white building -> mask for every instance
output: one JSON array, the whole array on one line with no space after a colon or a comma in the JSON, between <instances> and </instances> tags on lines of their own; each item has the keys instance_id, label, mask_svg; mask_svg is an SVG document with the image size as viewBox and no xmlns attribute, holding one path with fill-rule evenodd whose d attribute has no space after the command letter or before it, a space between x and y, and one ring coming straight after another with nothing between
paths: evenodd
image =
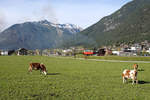
<instances>
[{"instance_id":1,"label":"white building","mask_svg":"<svg viewBox=\"0 0 150 100\"><path fill-rule=\"evenodd\" d=\"M118 55L119 56L120 55L120 51L112 51L113 56L114 55Z\"/></svg>"},{"instance_id":2,"label":"white building","mask_svg":"<svg viewBox=\"0 0 150 100\"><path fill-rule=\"evenodd\" d=\"M1 55L5 56L8 55L8 51L1 51Z\"/></svg>"}]
</instances>

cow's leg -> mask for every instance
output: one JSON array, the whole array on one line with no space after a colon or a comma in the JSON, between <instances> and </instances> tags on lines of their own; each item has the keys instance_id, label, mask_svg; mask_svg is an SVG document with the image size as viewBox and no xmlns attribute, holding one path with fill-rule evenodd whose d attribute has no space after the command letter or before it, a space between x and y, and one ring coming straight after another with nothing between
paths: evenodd
<instances>
[{"instance_id":1,"label":"cow's leg","mask_svg":"<svg viewBox=\"0 0 150 100\"><path fill-rule=\"evenodd\" d=\"M123 83L127 82L126 81L125 77L121 77L123 78Z\"/></svg>"},{"instance_id":2,"label":"cow's leg","mask_svg":"<svg viewBox=\"0 0 150 100\"><path fill-rule=\"evenodd\" d=\"M135 82L135 78L133 78L132 81L132 86Z\"/></svg>"},{"instance_id":3,"label":"cow's leg","mask_svg":"<svg viewBox=\"0 0 150 100\"><path fill-rule=\"evenodd\" d=\"M132 86L134 84L134 80L132 80Z\"/></svg>"},{"instance_id":4,"label":"cow's leg","mask_svg":"<svg viewBox=\"0 0 150 100\"><path fill-rule=\"evenodd\" d=\"M41 69L40 70L40 74L42 74L43 73Z\"/></svg>"},{"instance_id":5,"label":"cow's leg","mask_svg":"<svg viewBox=\"0 0 150 100\"><path fill-rule=\"evenodd\" d=\"M138 81L136 77L136 84L138 84Z\"/></svg>"},{"instance_id":6,"label":"cow's leg","mask_svg":"<svg viewBox=\"0 0 150 100\"><path fill-rule=\"evenodd\" d=\"M133 81L132 84L134 84L136 82L137 85L138 83L137 77L134 77L132 81Z\"/></svg>"},{"instance_id":7,"label":"cow's leg","mask_svg":"<svg viewBox=\"0 0 150 100\"><path fill-rule=\"evenodd\" d=\"M31 73L32 71L32 66L29 66L28 72Z\"/></svg>"},{"instance_id":8,"label":"cow's leg","mask_svg":"<svg viewBox=\"0 0 150 100\"><path fill-rule=\"evenodd\" d=\"M138 84L138 80L136 80L136 84Z\"/></svg>"}]
</instances>

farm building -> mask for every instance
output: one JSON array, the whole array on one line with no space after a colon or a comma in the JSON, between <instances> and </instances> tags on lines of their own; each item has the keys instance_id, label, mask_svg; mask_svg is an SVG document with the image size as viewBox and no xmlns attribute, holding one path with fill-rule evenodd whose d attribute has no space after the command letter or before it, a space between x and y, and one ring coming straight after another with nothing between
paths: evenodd
<instances>
[{"instance_id":1,"label":"farm building","mask_svg":"<svg viewBox=\"0 0 150 100\"><path fill-rule=\"evenodd\" d=\"M8 55L8 51L1 51L1 54L0 55L4 56Z\"/></svg>"},{"instance_id":2,"label":"farm building","mask_svg":"<svg viewBox=\"0 0 150 100\"><path fill-rule=\"evenodd\" d=\"M17 52L17 55L27 55L28 54L27 50L28 51L27 49L23 48L19 48Z\"/></svg>"},{"instance_id":3,"label":"farm building","mask_svg":"<svg viewBox=\"0 0 150 100\"><path fill-rule=\"evenodd\" d=\"M104 56L106 52L105 49L99 49L97 53L97 56Z\"/></svg>"},{"instance_id":4,"label":"farm building","mask_svg":"<svg viewBox=\"0 0 150 100\"><path fill-rule=\"evenodd\" d=\"M110 49L106 49L105 52L106 57L108 55L112 55L112 50Z\"/></svg>"},{"instance_id":5,"label":"farm building","mask_svg":"<svg viewBox=\"0 0 150 100\"><path fill-rule=\"evenodd\" d=\"M93 51L91 50L84 50L83 54L86 55L93 55Z\"/></svg>"}]
</instances>

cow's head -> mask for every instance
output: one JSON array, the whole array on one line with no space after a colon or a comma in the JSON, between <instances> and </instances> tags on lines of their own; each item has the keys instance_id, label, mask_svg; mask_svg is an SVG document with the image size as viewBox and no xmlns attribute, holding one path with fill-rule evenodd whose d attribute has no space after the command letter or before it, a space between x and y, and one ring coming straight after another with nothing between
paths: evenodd
<instances>
[{"instance_id":1,"label":"cow's head","mask_svg":"<svg viewBox=\"0 0 150 100\"><path fill-rule=\"evenodd\" d=\"M46 75L47 75L47 71L45 65L44 64L40 64L42 72Z\"/></svg>"},{"instance_id":2,"label":"cow's head","mask_svg":"<svg viewBox=\"0 0 150 100\"><path fill-rule=\"evenodd\" d=\"M133 67L135 70L138 70L138 64L134 64Z\"/></svg>"}]
</instances>

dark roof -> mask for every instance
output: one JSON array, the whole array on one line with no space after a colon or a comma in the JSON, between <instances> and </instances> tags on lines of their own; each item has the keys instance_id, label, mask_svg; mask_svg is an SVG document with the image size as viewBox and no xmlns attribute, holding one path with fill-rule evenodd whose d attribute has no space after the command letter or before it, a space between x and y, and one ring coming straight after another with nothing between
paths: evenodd
<instances>
[{"instance_id":1,"label":"dark roof","mask_svg":"<svg viewBox=\"0 0 150 100\"><path fill-rule=\"evenodd\" d=\"M22 50L26 50L27 52L27 49L23 48L19 48L18 51Z\"/></svg>"}]
</instances>

